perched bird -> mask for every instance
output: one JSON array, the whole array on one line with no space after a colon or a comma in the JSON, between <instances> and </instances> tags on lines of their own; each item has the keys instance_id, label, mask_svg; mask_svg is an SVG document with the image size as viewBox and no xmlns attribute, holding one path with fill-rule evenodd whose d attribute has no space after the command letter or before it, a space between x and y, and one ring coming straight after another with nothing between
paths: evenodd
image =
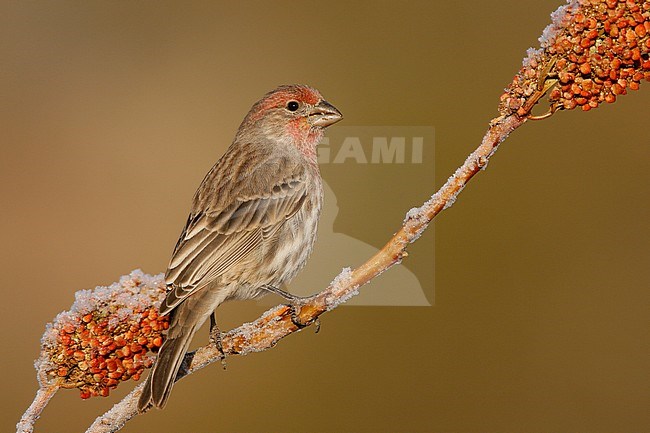
<instances>
[{"instance_id":1,"label":"perched bird","mask_svg":"<svg viewBox=\"0 0 650 433\"><path fill-rule=\"evenodd\" d=\"M254 298L271 291L292 298L279 288L291 280L304 265L313 248L322 201L322 181L317 162L317 146L324 134L324 128L342 119L341 113L324 99L316 89L302 85L284 85L270 92L253 106L241 124L231 145L205 177L195 194L188 219L174 250L165 276L168 292L160 308L160 314L170 314L170 326L138 403L138 409L142 412L153 406L161 408L165 405L192 337L207 319L211 318L211 340L220 345L220 335L214 319L214 311L223 301Z\"/></svg>"}]
</instances>

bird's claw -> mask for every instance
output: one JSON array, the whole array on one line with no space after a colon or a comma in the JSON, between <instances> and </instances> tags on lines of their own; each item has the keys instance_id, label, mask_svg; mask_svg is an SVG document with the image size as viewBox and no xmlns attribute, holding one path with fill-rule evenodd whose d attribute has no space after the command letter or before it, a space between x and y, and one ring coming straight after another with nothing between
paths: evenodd
<instances>
[{"instance_id":1,"label":"bird's claw","mask_svg":"<svg viewBox=\"0 0 650 433\"><path fill-rule=\"evenodd\" d=\"M220 356L220 360L223 368L225 370L227 366L226 364L225 355L222 344L222 334L216 323L216 319L213 313L210 317L210 323L209 342L216 347L218 351Z\"/></svg>"},{"instance_id":2,"label":"bird's claw","mask_svg":"<svg viewBox=\"0 0 650 433\"><path fill-rule=\"evenodd\" d=\"M301 298L303 302L293 303L288 305L290 309L291 315L291 321L298 329L302 329L313 324L315 325L315 333L318 333L320 330L320 326L321 326L319 317L305 322L299 318L301 303L303 306L308 298Z\"/></svg>"},{"instance_id":3,"label":"bird's claw","mask_svg":"<svg viewBox=\"0 0 650 433\"><path fill-rule=\"evenodd\" d=\"M271 286L264 286L264 289L270 292L278 295L289 301L289 305L291 312L291 322L300 329L304 328L314 323L316 327L315 333L318 333L320 329L320 321L318 317L310 321L304 322L299 318L300 308L314 299L318 295L315 295L304 297L297 296L278 288Z\"/></svg>"}]
</instances>

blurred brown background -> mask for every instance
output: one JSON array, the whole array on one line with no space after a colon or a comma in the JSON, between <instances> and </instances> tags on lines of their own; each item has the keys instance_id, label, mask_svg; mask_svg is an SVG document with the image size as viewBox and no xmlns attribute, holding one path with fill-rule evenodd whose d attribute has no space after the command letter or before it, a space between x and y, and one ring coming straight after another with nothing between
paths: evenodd
<instances>
[{"instance_id":1,"label":"blurred brown background","mask_svg":"<svg viewBox=\"0 0 650 433\"><path fill-rule=\"evenodd\" d=\"M503 88L514 75L527 48L535 43L560 0L483 2L277 2L1 2L0 7L0 158L2 314L2 431L11 431L37 389L33 367L45 323L71 304L75 290L111 283L136 267L153 274L163 270L187 214L190 198L204 174L223 151L252 103L278 84L297 82L313 84L344 113L346 125L428 125L436 128L436 186L440 185L480 141ZM545 121L525 125L504 143L486 171L473 180L454 206L437 218L435 231L435 305L431 307L347 307L326 315L319 335L309 330L286 339L271 351L229 360L227 372L214 365L178 384L166 409L132 419L123 432L650 432L650 326L649 256L648 107L650 84L640 90L589 113L563 112ZM433 194L435 186L404 175L390 183L351 172L327 180L337 195L340 210L334 228L379 248L396 229L407 210ZM80 432L131 388L125 384L108 399L79 400L77 391L62 391L45 410L36 432ZM227 329L257 316L261 305L245 303L224 306L218 314ZM433 265L432 231L411 247L407 267L420 270ZM382 201L377 188L394 198Z\"/></svg>"}]
</instances>

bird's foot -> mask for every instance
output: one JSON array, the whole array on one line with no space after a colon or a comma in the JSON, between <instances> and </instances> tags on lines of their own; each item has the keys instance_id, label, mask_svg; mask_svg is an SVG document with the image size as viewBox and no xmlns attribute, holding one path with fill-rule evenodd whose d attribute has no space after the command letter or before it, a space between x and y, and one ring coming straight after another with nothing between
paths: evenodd
<instances>
[{"instance_id":1,"label":"bird's foot","mask_svg":"<svg viewBox=\"0 0 650 433\"><path fill-rule=\"evenodd\" d=\"M216 323L216 318L213 312L210 317L210 325L209 340L211 344L215 345L220 355L222 367L225 370L227 366L226 364L225 355L222 344L222 334Z\"/></svg>"},{"instance_id":2,"label":"bird's foot","mask_svg":"<svg viewBox=\"0 0 650 433\"><path fill-rule=\"evenodd\" d=\"M296 304L292 303L289 306L291 310L291 317L292 323L300 329L304 328L313 324L315 325L315 333L319 333L321 324L318 316L315 319L307 321L302 321L299 316L300 312L301 305Z\"/></svg>"},{"instance_id":3,"label":"bird's foot","mask_svg":"<svg viewBox=\"0 0 650 433\"><path fill-rule=\"evenodd\" d=\"M316 297L315 295L305 297L297 296L278 288L271 286L266 286L263 288L270 292L278 295L289 301L288 305L291 310L291 317L292 323L300 329L304 328L313 324L315 325L315 333L318 333L320 329L320 320L317 316L314 320L302 321L299 316L301 307L308 303Z\"/></svg>"}]
</instances>

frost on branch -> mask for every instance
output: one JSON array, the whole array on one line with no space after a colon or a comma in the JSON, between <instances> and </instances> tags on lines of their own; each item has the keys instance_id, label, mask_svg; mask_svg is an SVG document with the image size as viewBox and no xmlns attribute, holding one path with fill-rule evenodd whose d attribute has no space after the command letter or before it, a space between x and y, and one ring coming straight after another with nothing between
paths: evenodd
<instances>
[{"instance_id":1,"label":"frost on branch","mask_svg":"<svg viewBox=\"0 0 650 433\"><path fill-rule=\"evenodd\" d=\"M559 109L573 109L579 106L584 112L597 107L603 102L614 103L618 95L625 95L628 89L636 91L643 80L650 81L650 1L584 0L569 0L567 4L561 7L552 14L552 22L539 37L540 49L529 49L522 67L502 96L499 110L502 115L516 114L520 116L528 115L533 105L549 90L550 114Z\"/></svg>"},{"instance_id":2,"label":"frost on branch","mask_svg":"<svg viewBox=\"0 0 650 433\"><path fill-rule=\"evenodd\" d=\"M105 396L121 382L131 379L138 380L144 369L151 366L155 357L154 353L162 343L162 331L168 327L168 317L158 316L158 308L167 290L162 275L149 276L138 269L108 287L99 286L92 290L83 290L76 293L74 303L69 311L62 312L47 326L41 341L42 354L35 364L41 378L52 383L56 381L63 388L80 388L82 399L98 395Z\"/></svg>"},{"instance_id":3,"label":"frost on branch","mask_svg":"<svg viewBox=\"0 0 650 433\"><path fill-rule=\"evenodd\" d=\"M327 309L327 311L330 311L342 304L346 302L351 298L359 294L358 285L349 286L352 278L352 271L350 267L346 267L338 274L330 284L331 294L325 298Z\"/></svg>"}]
</instances>

